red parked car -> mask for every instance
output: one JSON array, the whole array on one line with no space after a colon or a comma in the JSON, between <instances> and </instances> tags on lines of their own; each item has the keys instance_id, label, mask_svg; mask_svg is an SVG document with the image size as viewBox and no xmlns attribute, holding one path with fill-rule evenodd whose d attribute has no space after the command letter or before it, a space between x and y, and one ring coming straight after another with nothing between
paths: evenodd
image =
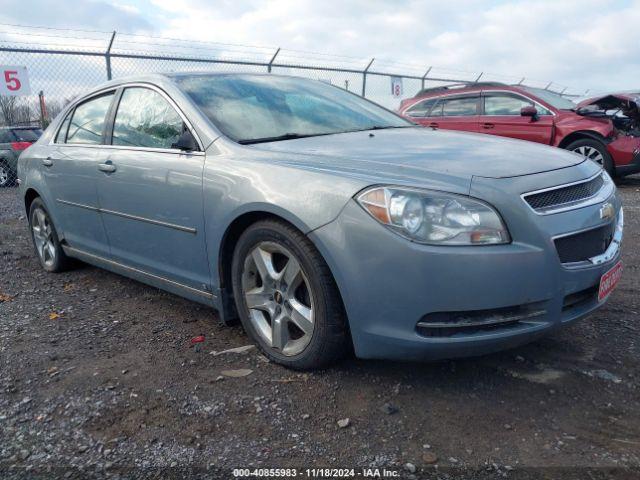
<instances>
[{"instance_id":1,"label":"red parked car","mask_svg":"<svg viewBox=\"0 0 640 480\"><path fill-rule=\"evenodd\" d=\"M577 104L566 98L548 90L518 85L514 86L496 83L479 83L475 84L453 85L422 90L414 98L402 101L399 113L417 123L428 127L484 133L543 143L573 151L602 164L612 176L621 176L640 172L640 93L613 94L586 100Z\"/></svg>"}]
</instances>

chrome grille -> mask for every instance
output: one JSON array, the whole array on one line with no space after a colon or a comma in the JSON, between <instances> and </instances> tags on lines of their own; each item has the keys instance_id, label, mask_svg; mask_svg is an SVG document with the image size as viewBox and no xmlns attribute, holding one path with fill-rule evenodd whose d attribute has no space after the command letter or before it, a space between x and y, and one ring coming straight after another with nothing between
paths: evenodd
<instances>
[{"instance_id":1,"label":"chrome grille","mask_svg":"<svg viewBox=\"0 0 640 480\"><path fill-rule=\"evenodd\" d=\"M524 196L525 201L536 211L541 211L581 201L587 199L596 195L603 186L604 182L602 175L599 175L587 181L567 186L563 186L537 193L529 194Z\"/></svg>"}]
</instances>

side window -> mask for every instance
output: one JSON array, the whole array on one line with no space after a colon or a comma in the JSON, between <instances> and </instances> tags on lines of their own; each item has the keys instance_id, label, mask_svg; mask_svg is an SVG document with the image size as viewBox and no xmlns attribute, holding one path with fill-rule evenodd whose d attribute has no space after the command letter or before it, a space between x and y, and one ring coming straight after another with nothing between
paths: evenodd
<instances>
[{"instance_id":1,"label":"side window","mask_svg":"<svg viewBox=\"0 0 640 480\"><path fill-rule=\"evenodd\" d=\"M438 99L427 116L430 117L437 117L442 116L443 107L444 103L443 99Z\"/></svg>"},{"instance_id":2,"label":"side window","mask_svg":"<svg viewBox=\"0 0 640 480\"><path fill-rule=\"evenodd\" d=\"M477 109L478 97L466 97L464 98L460 98L445 100L443 108L442 116L472 116L477 115Z\"/></svg>"},{"instance_id":3,"label":"side window","mask_svg":"<svg viewBox=\"0 0 640 480\"><path fill-rule=\"evenodd\" d=\"M42 130L38 128L18 128L13 130L13 134L18 142L36 142L41 135L42 134Z\"/></svg>"},{"instance_id":4,"label":"side window","mask_svg":"<svg viewBox=\"0 0 640 480\"><path fill-rule=\"evenodd\" d=\"M8 130L0 130L0 143L9 143L13 141L13 139L10 131Z\"/></svg>"},{"instance_id":5,"label":"side window","mask_svg":"<svg viewBox=\"0 0 640 480\"><path fill-rule=\"evenodd\" d=\"M71 112L69 113L68 113L57 133L55 139L55 143L65 143L67 135L71 118L72 112Z\"/></svg>"},{"instance_id":6,"label":"side window","mask_svg":"<svg viewBox=\"0 0 640 480\"><path fill-rule=\"evenodd\" d=\"M109 93L82 103L75 108L70 121L68 131L66 138L66 143L73 144L98 144L102 143L102 136L106 115L113 97L114 91Z\"/></svg>"},{"instance_id":7,"label":"side window","mask_svg":"<svg viewBox=\"0 0 640 480\"><path fill-rule=\"evenodd\" d=\"M113 131L112 144L116 145L155 148L171 149L186 128L181 117L162 95L151 89L140 87L132 87L124 90L117 111Z\"/></svg>"},{"instance_id":8,"label":"side window","mask_svg":"<svg viewBox=\"0 0 640 480\"><path fill-rule=\"evenodd\" d=\"M437 101L437 99L429 99L417 103L412 106L405 112L407 116L412 117L424 117L428 116L429 112L434 105Z\"/></svg>"},{"instance_id":9,"label":"side window","mask_svg":"<svg viewBox=\"0 0 640 480\"><path fill-rule=\"evenodd\" d=\"M534 106L537 108L539 115L549 115L552 113L540 105L536 105L531 101L518 95L510 94L487 94L484 99L484 115L490 115L497 116L501 115L506 116L520 116L521 109L526 106Z\"/></svg>"}]
</instances>

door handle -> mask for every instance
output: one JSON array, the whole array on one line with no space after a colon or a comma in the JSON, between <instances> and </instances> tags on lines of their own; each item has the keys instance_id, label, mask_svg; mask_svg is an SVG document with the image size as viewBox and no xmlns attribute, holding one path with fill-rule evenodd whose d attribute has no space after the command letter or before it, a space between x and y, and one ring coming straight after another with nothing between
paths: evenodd
<instances>
[{"instance_id":1,"label":"door handle","mask_svg":"<svg viewBox=\"0 0 640 480\"><path fill-rule=\"evenodd\" d=\"M493 129L495 125L492 123L485 123L481 126L485 129Z\"/></svg>"},{"instance_id":2,"label":"door handle","mask_svg":"<svg viewBox=\"0 0 640 480\"><path fill-rule=\"evenodd\" d=\"M116 166L111 163L104 163L98 165L98 169L103 172L108 173L112 173L116 171L117 170Z\"/></svg>"},{"instance_id":3,"label":"door handle","mask_svg":"<svg viewBox=\"0 0 640 480\"><path fill-rule=\"evenodd\" d=\"M42 160L42 164L47 167L51 167L53 164L53 159L52 161L51 157L46 157L48 158Z\"/></svg>"},{"instance_id":4,"label":"door handle","mask_svg":"<svg viewBox=\"0 0 640 480\"><path fill-rule=\"evenodd\" d=\"M436 122L430 122L429 125L429 127L434 128L434 129L439 127L439 124Z\"/></svg>"}]
</instances>

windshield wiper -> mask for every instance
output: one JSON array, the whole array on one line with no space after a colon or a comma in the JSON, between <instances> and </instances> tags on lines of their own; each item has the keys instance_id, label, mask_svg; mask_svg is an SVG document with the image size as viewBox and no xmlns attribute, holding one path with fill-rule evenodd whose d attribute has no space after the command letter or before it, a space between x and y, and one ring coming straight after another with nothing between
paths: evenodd
<instances>
[{"instance_id":1,"label":"windshield wiper","mask_svg":"<svg viewBox=\"0 0 640 480\"><path fill-rule=\"evenodd\" d=\"M412 128L418 126L414 124L410 124L412 125L400 125L394 126L390 125L386 126L380 125L376 125L362 129L342 132L343 133L348 133L365 131L374 130L393 129L408 128Z\"/></svg>"},{"instance_id":2,"label":"windshield wiper","mask_svg":"<svg viewBox=\"0 0 640 480\"><path fill-rule=\"evenodd\" d=\"M387 126L383 126L375 125L365 130L375 130L388 129L407 128L411 128L417 126L415 125L405 125Z\"/></svg>"},{"instance_id":3,"label":"windshield wiper","mask_svg":"<svg viewBox=\"0 0 640 480\"><path fill-rule=\"evenodd\" d=\"M417 126L415 125L393 126L374 125L363 129L331 132L310 134L303 134L291 132L276 136L251 139L243 139L237 140L237 143L245 145L261 143L274 142L288 140L320 136L335 135L345 133L351 133L363 131L387 129L404 128L409 128Z\"/></svg>"},{"instance_id":4,"label":"windshield wiper","mask_svg":"<svg viewBox=\"0 0 640 480\"><path fill-rule=\"evenodd\" d=\"M253 139L243 139L236 141L239 143L244 145L262 143L281 141L287 140L304 138L318 136L328 134L301 134L291 132L293 133L286 133L281 135L269 137L265 137Z\"/></svg>"}]
</instances>

